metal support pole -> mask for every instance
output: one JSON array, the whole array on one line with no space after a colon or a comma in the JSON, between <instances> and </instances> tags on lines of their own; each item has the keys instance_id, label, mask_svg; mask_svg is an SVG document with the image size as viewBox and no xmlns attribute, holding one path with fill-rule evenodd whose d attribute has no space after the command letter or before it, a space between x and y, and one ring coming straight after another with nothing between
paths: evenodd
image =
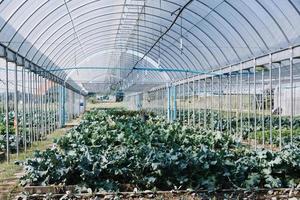
<instances>
[{"instance_id":1,"label":"metal support pole","mask_svg":"<svg viewBox=\"0 0 300 200\"><path fill-rule=\"evenodd\" d=\"M29 137L30 145L32 144L33 140L33 134L32 117L32 105L31 107L32 101L32 80L31 73L28 69L27 76L27 85L28 89L27 90L27 100L28 112L29 128Z\"/></svg>"},{"instance_id":2,"label":"metal support pole","mask_svg":"<svg viewBox=\"0 0 300 200\"><path fill-rule=\"evenodd\" d=\"M45 125L44 123L45 129L45 133L46 135L49 134L49 129L48 125L49 123L48 108L48 100L49 102L48 93L48 81L45 77L44 80L45 87L44 102L44 106L45 114L44 112L45 121L44 119Z\"/></svg>"},{"instance_id":3,"label":"metal support pole","mask_svg":"<svg viewBox=\"0 0 300 200\"><path fill-rule=\"evenodd\" d=\"M244 126L243 121L243 69L242 71L243 67L243 63L239 64L241 65L240 76L240 110L239 108L240 112L240 137L242 140L243 136L243 124Z\"/></svg>"},{"instance_id":4,"label":"metal support pole","mask_svg":"<svg viewBox=\"0 0 300 200\"><path fill-rule=\"evenodd\" d=\"M264 68L262 71L262 107L261 111L262 109L262 115L261 113L262 117L262 143L264 148L265 146L265 126L264 128L265 124L264 122L265 120L264 116L265 114L264 110L265 102L265 98L264 91L265 93L264 84Z\"/></svg>"},{"instance_id":5,"label":"metal support pole","mask_svg":"<svg viewBox=\"0 0 300 200\"><path fill-rule=\"evenodd\" d=\"M173 104L173 114L174 112L173 116L173 120L176 120L177 118L177 86L173 86L173 95L174 99Z\"/></svg>"},{"instance_id":6,"label":"metal support pole","mask_svg":"<svg viewBox=\"0 0 300 200\"><path fill-rule=\"evenodd\" d=\"M198 95L197 99L198 105L198 125L200 128L201 124L201 122L200 124L201 120L201 99L200 95L201 93L200 84L200 80L198 80Z\"/></svg>"},{"instance_id":7,"label":"metal support pole","mask_svg":"<svg viewBox=\"0 0 300 200\"><path fill-rule=\"evenodd\" d=\"M221 109L221 89L222 85L221 83L222 79L222 75L219 75L218 78L218 85L219 83L218 88L218 125L219 131L223 132L222 131L222 124Z\"/></svg>"},{"instance_id":8,"label":"metal support pole","mask_svg":"<svg viewBox=\"0 0 300 200\"><path fill-rule=\"evenodd\" d=\"M18 159L19 153L19 131L18 114L18 69L17 64L14 64L14 81L15 79L14 86L14 122L16 141L15 140L16 146L16 155Z\"/></svg>"},{"instance_id":9,"label":"metal support pole","mask_svg":"<svg viewBox=\"0 0 300 200\"><path fill-rule=\"evenodd\" d=\"M193 93L192 99L193 97L193 126L195 126L195 79L193 79L193 92L192 95Z\"/></svg>"},{"instance_id":10,"label":"metal support pole","mask_svg":"<svg viewBox=\"0 0 300 200\"><path fill-rule=\"evenodd\" d=\"M210 122L211 130L214 130L214 125L213 127L214 123L213 125L214 121L214 117L213 106L214 97L213 99L213 92L214 94L213 90L214 92L213 85L214 80L212 76L211 79L211 88L210 95L211 93L210 97L211 95L210 110L210 115L211 113L210 119L211 121Z\"/></svg>"},{"instance_id":11,"label":"metal support pole","mask_svg":"<svg viewBox=\"0 0 300 200\"><path fill-rule=\"evenodd\" d=\"M183 104L183 110L182 108L183 112L183 124L185 124L185 119L186 111L185 113L186 109L186 98L185 94L186 96L185 91L185 83L183 83L183 101L184 99Z\"/></svg>"},{"instance_id":12,"label":"metal support pole","mask_svg":"<svg viewBox=\"0 0 300 200\"><path fill-rule=\"evenodd\" d=\"M226 111L227 109L226 118L226 130L228 133L229 129L229 120L231 120L229 117L230 108L229 93L229 87L230 87L229 83L229 79L230 77L228 73L226 77L226 79L227 85L226 83L227 87L226 89L227 89L226 99L227 107Z\"/></svg>"},{"instance_id":13,"label":"metal support pole","mask_svg":"<svg viewBox=\"0 0 300 200\"><path fill-rule=\"evenodd\" d=\"M57 124L61 119L60 120L61 115L57 116L56 109L57 107L58 109L59 114L61 112L61 108L60 103L61 105L61 99L60 97L61 93L61 89L59 85L58 87L58 84L54 82L54 84L53 82L54 87L53 104L52 113L54 121L53 127L53 131L57 128Z\"/></svg>"},{"instance_id":14,"label":"metal support pole","mask_svg":"<svg viewBox=\"0 0 300 200\"><path fill-rule=\"evenodd\" d=\"M250 135L251 131L250 133L251 129L250 131L251 128L250 118L251 106L251 101L250 86L250 69L249 69L247 74L248 84L248 128L247 133L248 143L250 144L249 146L251 149L251 136L250 138L251 134Z\"/></svg>"},{"instance_id":15,"label":"metal support pole","mask_svg":"<svg viewBox=\"0 0 300 200\"><path fill-rule=\"evenodd\" d=\"M188 125L190 125L190 82L189 80L187 84L188 88L187 92L188 100Z\"/></svg>"},{"instance_id":16,"label":"metal support pole","mask_svg":"<svg viewBox=\"0 0 300 200\"><path fill-rule=\"evenodd\" d=\"M168 122L171 122L171 86L169 85L166 86L167 92L167 118Z\"/></svg>"},{"instance_id":17,"label":"metal support pole","mask_svg":"<svg viewBox=\"0 0 300 200\"><path fill-rule=\"evenodd\" d=\"M278 80L279 78L279 93L278 91L279 95L279 149L282 150L282 113L281 109L282 109L281 105L282 101L282 93L281 78L281 61L279 64L279 72L278 70L279 75Z\"/></svg>"},{"instance_id":18,"label":"metal support pole","mask_svg":"<svg viewBox=\"0 0 300 200\"><path fill-rule=\"evenodd\" d=\"M290 91L290 95L291 101L290 100L291 105L290 122L290 143L293 144L293 126L294 104L294 92L293 75L293 48L291 48L290 53L290 89L291 87Z\"/></svg>"},{"instance_id":19,"label":"metal support pole","mask_svg":"<svg viewBox=\"0 0 300 200\"><path fill-rule=\"evenodd\" d=\"M27 152L27 137L26 122L25 117L26 119L26 114L25 105L26 101L25 84L25 69L23 66L22 71L22 81L21 79L22 85L22 129L23 141L24 151Z\"/></svg>"},{"instance_id":20,"label":"metal support pole","mask_svg":"<svg viewBox=\"0 0 300 200\"><path fill-rule=\"evenodd\" d=\"M8 62L6 58L6 73L5 77L6 89L6 95L5 108L6 127L6 156L7 162L10 162L10 150L9 133L9 84L8 86L9 82L8 67Z\"/></svg>"},{"instance_id":21,"label":"metal support pole","mask_svg":"<svg viewBox=\"0 0 300 200\"><path fill-rule=\"evenodd\" d=\"M205 88L205 104L204 119L204 128L207 129L207 111L208 107L207 98L208 98L207 91L207 78L205 77L204 81L205 81L204 85L205 84L204 90Z\"/></svg>"},{"instance_id":22,"label":"metal support pole","mask_svg":"<svg viewBox=\"0 0 300 200\"><path fill-rule=\"evenodd\" d=\"M180 122L181 120L181 100L182 102L181 98L181 94L182 96L181 91L181 85L178 85L178 97L179 101L178 105L179 105L178 109L179 113L178 111L178 118Z\"/></svg>"},{"instance_id":23,"label":"metal support pole","mask_svg":"<svg viewBox=\"0 0 300 200\"><path fill-rule=\"evenodd\" d=\"M229 81L229 131L231 135L232 133L232 98L231 100L232 96L232 71L231 73L232 66L230 66Z\"/></svg>"},{"instance_id":24,"label":"metal support pole","mask_svg":"<svg viewBox=\"0 0 300 200\"><path fill-rule=\"evenodd\" d=\"M269 63L270 61L269 65L270 69L269 71L270 87L270 93L269 102L270 106L269 111L270 116L269 127L270 125L269 130L270 134L269 137L270 135L269 141L271 150L272 152L273 143L272 128L273 130L272 121L272 98L273 100L272 93L272 54L270 54L269 59Z\"/></svg>"},{"instance_id":25,"label":"metal support pole","mask_svg":"<svg viewBox=\"0 0 300 200\"><path fill-rule=\"evenodd\" d=\"M256 94L256 89L257 91L256 84L256 59L253 60L254 70L254 146L256 151L257 149L257 107L256 109L257 105L256 100L257 99Z\"/></svg>"},{"instance_id":26,"label":"metal support pole","mask_svg":"<svg viewBox=\"0 0 300 200\"><path fill-rule=\"evenodd\" d=\"M240 131L239 125L240 119L239 111L238 110L238 106L237 104L239 100L239 95L238 97L239 91L239 86L240 88L239 79L239 74L237 70L237 72L235 82L235 93L236 91L235 99L235 107L236 123L235 138L237 138L238 132L239 131Z\"/></svg>"}]
</instances>

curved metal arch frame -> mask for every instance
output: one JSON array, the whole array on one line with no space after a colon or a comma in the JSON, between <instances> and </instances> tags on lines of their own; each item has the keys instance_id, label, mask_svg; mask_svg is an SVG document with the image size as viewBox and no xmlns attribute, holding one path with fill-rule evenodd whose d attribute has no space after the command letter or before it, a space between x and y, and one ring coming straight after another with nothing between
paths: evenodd
<instances>
[{"instance_id":1,"label":"curved metal arch frame","mask_svg":"<svg viewBox=\"0 0 300 200\"><path fill-rule=\"evenodd\" d=\"M207 23L215 29L219 35L223 36L222 37L229 45L232 49L234 53L235 53L239 60L241 59L240 57L233 46L232 46L231 42L229 42L228 38L212 23L194 11L188 8L187 9L187 10L198 16ZM247 43L238 31L229 23L228 22L224 17L215 10L209 6L201 2L197 1L199 3L205 6L211 10L212 11L216 13L225 21L226 21L231 28L239 35L242 40L246 45L251 54L253 54ZM197 27L201 32L205 32L197 26L197 22L196 24L193 24L193 26ZM228 64L229 62L229 61L225 55L224 53L223 55L226 60ZM220 52L222 52L222 50L223 49L219 48ZM227 32L231 35L232 35L230 31ZM209 38L213 41L213 40L210 36ZM169 2L171 1L165 0ZM220 65L219 61L218 64L219 65ZM178 4L177 4L178 6L180 5ZM207 36L209 36L208 33Z\"/></svg>"},{"instance_id":2,"label":"curved metal arch frame","mask_svg":"<svg viewBox=\"0 0 300 200\"><path fill-rule=\"evenodd\" d=\"M161 60L165 62L166 63L171 63L172 66L176 66L174 62L173 61L173 60L179 63L176 58L170 55L170 58L169 56L161 57ZM100 47L105 49L109 47L114 47L114 41L113 40L109 42L111 43L109 43L104 47ZM132 49L139 50L141 54L142 51L144 51L144 49L140 47L138 48L137 48L133 45L131 44L129 45L132 45ZM151 55L152 57L158 57L158 50L153 50L156 52L152 52ZM100 50L98 44L96 44L95 42L94 46L95 46L97 51L99 51ZM121 49L125 49L123 48L118 48ZM91 50L87 51L87 52L91 52L89 51ZM99 44L101 44L102 40L101 42ZM153 58L151 59L155 60ZM166 61L169 60L169 62ZM91 49L93 48L92 46ZM117 49L116 47L115 49ZM174 59L171 59L172 58ZM166 59L168 60L165 60Z\"/></svg>"},{"instance_id":3,"label":"curved metal arch frame","mask_svg":"<svg viewBox=\"0 0 300 200\"><path fill-rule=\"evenodd\" d=\"M292 24L290 20L286 15L274 1L275 0L271 0L275 7L279 10L280 10L280 11L285 18L287 22L288 20L289 25L294 29L292 30L296 32L294 25Z\"/></svg>"},{"instance_id":4,"label":"curved metal arch frame","mask_svg":"<svg viewBox=\"0 0 300 200\"><path fill-rule=\"evenodd\" d=\"M195 45L194 48L197 48ZM187 47L187 49L188 49L188 48ZM200 62L199 61L199 63L200 63Z\"/></svg>"},{"instance_id":5,"label":"curved metal arch frame","mask_svg":"<svg viewBox=\"0 0 300 200\"><path fill-rule=\"evenodd\" d=\"M150 75L157 80L166 81L161 75L152 71L149 71L148 73L148 77ZM89 80L87 81L93 80L97 78L102 75L104 74L99 74L101 75L97 75L92 78ZM129 62L133 59L125 58L125 63L128 61ZM126 53L126 57L130 57L133 55ZM152 62L148 62L150 65L154 67L151 63ZM111 53L113 53L112 51ZM147 62L146 60L145 62ZM68 74L69 76L69 73Z\"/></svg>"},{"instance_id":6,"label":"curved metal arch frame","mask_svg":"<svg viewBox=\"0 0 300 200\"><path fill-rule=\"evenodd\" d=\"M108 41L104 39L103 38L99 41L96 41L96 44L94 40L94 45L93 45L89 48L91 49L98 46L98 44L101 44L101 42L108 42ZM114 45L113 41L113 38L111 38L112 40L109 40L109 42L110 43L106 44L111 46ZM171 56L172 59L173 57L174 61L176 61L178 63L180 63L175 57ZM70 58L69 60L66 60L66 64L67 66L68 62L71 62ZM142 51L146 50L143 48L139 48L139 50L144 50ZM120 47L120 49L123 48L124 50L124 47ZM135 46L132 45L133 49ZM105 47L107 46L103 47L101 48L107 48ZM177 65L172 64L175 66ZM154 55L157 56L157 55L158 54ZM162 58L161 58L161 59L165 60ZM167 55L166 58L168 57ZM152 59L154 60L153 57ZM136 47L135 49L137 49Z\"/></svg>"},{"instance_id":7,"label":"curved metal arch frame","mask_svg":"<svg viewBox=\"0 0 300 200\"><path fill-rule=\"evenodd\" d=\"M168 80L172 80L171 77L173 77L169 75L172 73L168 72L163 72L166 73L169 78ZM96 50L90 50L96 52L96 53L100 50L96 48L94 49ZM153 72L153 74L160 76L159 73L157 73ZM150 59L154 60L151 58L150 58ZM169 61L172 62L172 61L173 60ZM113 48L112 47L112 49L113 49ZM145 61L144 60L144 62L145 62Z\"/></svg>"},{"instance_id":8,"label":"curved metal arch frame","mask_svg":"<svg viewBox=\"0 0 300 200\"><path fill-rule=\"evenodd\" d=\"M16 30L12 37L11 38L8 44L9 47L11 43L22 27L28 22L31 17L35 15L36 11L38 10L44 6L49 2L46 1L38 7L37 10L33 11L26 20L22 23L21 24ZM25 41L25 40L26 39L22 40ZM19 49L18 50L19 52Z\"/></svg>"},{"instance_id":9,"label":"curved metal arch frame","mask_svg":"<svg viewBox=\"0 0 300 200\"><path fill-rule=\"evenodd\" d=\"M23 3L24 3L24 2L23 1ZM276 21L276 20L275 19L275 21Z\"/></svg>"},{"instance_id":10,"label":"curved metal arch frame","mask_svg":"<svg viewBox=\"0 0 300 200\"><path fill-rule=\"evenodd\" d=\"M227 1L226 0L227 5L228 5L233 9L246 21L247 21L247 22L255 32L261 40L265 46L267 50L270 50L268 45L267 45L265 41L259 32L254 26L247 18L247 17L240 12L237 8ZM270 34L274 39L274 36L270 30L265 24L256 14L248 5L241 1L244 5L245 6L250 10L251 10L253 14L258 18L256 19L259 19L266 29ZM265 50L261 49L262 52Z\"/></svg>"},{"instance_id":11,"label":"curved metal arch frame","mask_svg":"<svg viewBox=\"0 0 300 200\"><path fill-rule=\"evenodd\" d=\"M70 28L69 31L71 30Z\"/></svg>"},{"instance_id":12,"label":"curved metal arch frame","mask_svg":"<svg viewBox=\"0 0 300 200\"><path fill-rule=\"evenodd\" d=\"M125 52L126 57L131 57L131 59L129 59L125 58L125 62L128 62L126 61L131 62L132 60L132 56L134 56L139 57L133 54L131 54L127 52L126 54ZM154 78L156 76L161 77L159 74L152 71L149 72L152 74L153 74ZM148 60L144 60L144 62L146 62L150 64L150 65L154 67L155 66L151 64L153 63L146 61ZM112 52L108 53L108 55L115 53L117 51L110 51ZM171 76L170 78L168 74L168 76L171 81ZM68 77L69 75L71 73L68 73ZM150 59L154 60L151 58L150 58ZM166 74L168 73L166 72L165 72ZM97 48L96 50L98 51ZM113 50L115 49L110 49ZM124 54L123 55L124 57Z\"/></svg>"},{"instance_id":13,"label":"curved metal arch frame","mask_svg":"<svg viewBox=\"0 0 300 200\"><path fill-rule=\"evenodd\" d=\"M254 1L257 2L261 7L268 15L274 22L279 29L280 31L283 35L286 40L287 43L290 44L290 42L287 36L283 30L282 29L282 28L277 21L267 9L257 0Z\"/></svg>"},{"instance_id":14,"label":"curved metal arch frame","mask_svg":"<svg viewBox=\"0 0 300 200\"><path fill-rule=\"evenodd\" d=\"M191 22L185 18L182 19L186 21L194 26L207 37L211 40L209 41L211 42L218 48L220 52L227 61L228 59L219 46L214 40L214 39L209 36L209 34L204 31L199 27L195 24ZM206 48L208 52L210 52L218 64L219 66L220 64L217 59L216 56L212 53L211 49L204 44L201 39L184 27L183 28L186 32L190 34L200 42ZM158 17L159 19L163 19L167 21L171 22L171 21L165 18L162 18L161 16L150 14L146 14L147 16ZM161 25L158 23L147 20L146 21L146 22L151 23L157 25ZM96 18L103 17L101 16L96 16L96 17L83 21L86 22ZM145 6L154 9L158 9L155 7ZM171 30L179 35L180 35L177 31ZM223 38L225 37L221 32L220 34ZM193 13L195 14L201 17L201 16L194 12ZM207 58L205 62L209 63ZM188 41L193 45L193 44L191 41L187 40ZM109 13L109 15L112 14L116 14L114 13ZM211 24L209 23L211 22L207 21L208 24ZM202 56L205 54L201 53ZM164 10L164 11L169 12L169 11ZM198 48L194 46L196 49ZM79 26L81 24L80 22ZM142 20L144 21L146 20ZM178 25L177 23L176 25ZM176 40L175 38L174 40Z\"/></svg>"},{"instance_id":15,"label":"curved metal arch frame","mask_svg":"<svg viewBox=\"0 0 300 200\"><path fill-rule=\"evenodd\" d=\"M228 62L228 58L227 57L223 52L219 46L216 42L214 42L214 39L209 36L209 34L204 31L198 27L197 27L204 35L210 39L212 43L214 43L214 45L218 48L220 53L224 55L223 56ZM195 37L202 45L206 47L207 51L209 51L214 58L218 64L219 66L220 64L214 53L212 53L212 50L205 45L201 40L201 39L197 37L194 33L190 32L187 29L186 31L190 33L189 34L193 35L193 37ZM224 38L225 37L222 33L222 37ZM92 19L89 19L84 22L91 20ZM111 14L116 14L114 13L108 13ZM230 42L226 42L229 44L230 44ZM157 16L155 15L150 15L153 16ZM191 23L194 25L196 24ZM215 28L214 28L214 29L218 30ZM220 31L219 34L221 34ZM197 47L194 48L197 49ZM206 62L210 63L208 61ZM99 17L98 15L97 17ZM149 22L151 22L150 20ZM210 23L209 21L208 23ZM207 60L209 59L205 59ZM203 56L203 53L202 54Z\"/></svg>"},{"instance_id":16,"label":"curved metal arch frame","mask_svg":"<svg viewBox=\"0 0 300 200\"><path fill-rule=\"evenodd\" d=\"M23 3L20 7L26 3L28 1L23 2ZM11 19L14 14L10 17ZM18 8L16 12L20 9ZM88 3L92 3L94 2L90 2ZM168 1L169 3L171 2L169 1ZM86 4L82 5L85 6L85 5ZM275 18L274 20L276 21ZM3 28L5 25L2 27ZM199 2L198 0L197 2ZM226 1L225 0L225 2L226 2ZM200 3L201 3L201 2L200 1ZM261 4L261 6L262 6L262 5ZM266 10L266 9L265 8L265 10ZM8 19L8 21L9 21L9 20ZM250 22L250 24L251 24L251 23Z\"/></svg>"},{"instance_id":17,"label":"curved metal arch frame","mask_svg":"<svg viewBox=\"0 0 300 200\"><path fill-rule=\"evenodd\" d=\"M213 24L206 20L205 21L209 24L221 35L223 39L225 39L227 43L231 46L232 50L235 52L236 56L240 59L239 55L238 54L229 41L227 37L218 30ZM182 17L183 19L199 29L199 30L207 36L209 37L209 34L206 33L195 24L191 22L191 21L184 17ZM168 10L162 9L155 7L149 6L145 6L149 8L155 9L169 13L173 13ZM198 16L202 18L198 13L188 8L185 10L187 10ZM164 0L166 1L180 7L181 5L170 1ZM97 9L91 10L89 11L92 12L100 9L98 9L98 7ZM160 16L158 17L161 19L165 19ZM228 60L224 54L223 54L226 60ZM222 52L221 48L219 48L220 52ZM211 38L210 37L211 41L215 41ZM217 60L218 65L220 65L220 64ZM217 46L216 43L215 43L216 47ZM85 15L86 13L82 14ZM198 39L200 40L199 37ZM78 17L80 17L79 15Z\"/></svg>"},{"instance_id":18,"label":"curved metal arch frame","mask_svg":"<svg viewBox=\"0 0 300 200\"><path fill-rule=\"evenodd\" d=\"M71 51L71 53L72 53L72 52Z\"/></svg>"},{"instance_id":19,"label":"curved metal arch frame","mask_svg":"<svg viewBox=\"0 0 300 200\"><path fill-rule=\"evenodd\" d=\"M106 50L106 48L102 49L99 49L99 47L95 47L97 48L90 49L90 52L95 53L97 53L101 51ZM173 63L173 60L168 58L165 58L168 60L161 59L166 63ZM113 44L111 44L111 47L108 47L112 50L118 49L116 47L115 49ZM171 72L166 72L170 78L172 77L171 74ZM118 48L121 50L124 48ZM154 60L153 58L150 59ZM137 50L139 50L138 48Z\"/></svg>"},{"instance_id":20,"label":"curved metal arch frame","mask_svg":"<svg viewBox=\"0 0 300 200\"><path fill-rule=\"evenodd\" d=\"M194 35L193 36L198 39L198 41L204 45L202 46L205 46L210 53L211 51L211 55L214 57L215 57L216 61L217 62L218 62L216 57L215 56L209 48L204 44L203 44L201 40ZM192 44L194 43L191 43L194 47L196 49L198 48ZM207 58L206 57L206 61L209 63ZM200 54L205 57L203 53ZM66 25L62 25L61 27L65 26ZM213 41L213 40L211 37L210 39ZM109 13L112 14L116 14L114 13ZM216 44L215 42L216 46L219 46ZM72 29L67 30L69 31ZM180 33L175 32L178 34ZM54 32L52 35L55 34ZM219 47L220 51L221 51L221 50ZM150 22L152 21L147 21Z\"/></svg>"},{"instance_id":21,"label":"curved metal arch frame","mask_svg":"<svg viewBox=\"0 0 300 200\"><path fill-rule=\"evenodd\" d=\"M205 3L203 2L201 2L197 1L200 3L203 5L204 5L210 9L225 21L239 36L247 46L249 49L250 51L251 49L240 32L228 21L225 17L216 10L212 10L214 9L212 8ZM258 36L264 44L267 49L268 49L268 47L265 42L264 40L257 30L253 25L242 13L238 12L239 15L244 19L245 19L250 26ZM231 7L236 11L238 11L235 7ZM225 1L223 2L229 4L227 3L229 2ZM254 38L253 41L257 42ZM243 3L242 1L241 3Z\"/></svg>"},{"instance_id":22,"label":"curved metal arch frame","mask_svg":"<svg viewBox=\"0 0 300 200\"><path fill-rule=\"evenodd\" d=\"M207 36L209 36L209 34L205 33L202 29L201 32ZM223 54L224 58L228 60L225 55L226 54ZM220 62L219 64L218 59L215 58L219 65L220 65ZM158 9L155 7L151 7L149 8ZM219 32L222 36L224 38L226 37ZM199 38L194 36L196 38L200 41L201 41ZM215 41L211 38L210 37L211 41ZM208 51L210 51L211 53L211 51L208 47ZM222 52L222 51L219 47L220 52ZM190 22L188 23L190 23L194 25L196 25ZM164 10L164 11L169 12L169 11ZM229 44L230 44L230 42L226 42ZM218 46L216 43L214 44L217 46ZM213 52L212 55L214 56ZM197 27L198 29L200 28L198 27ZM215 29L217 30L216 27ZM64 17L63 15L62 17ZM161 18L160 16L159 18ZM187 19L186 21L188 21ZM208 23L210 23L209 21Z\"/></svg>"},{"instance_id":23,"label":"curved metal arch frame","mask_svg":"<svg viewBox=\"0 0 300 200\"><path fill-rule=\"evenodd\" d=\"M130 44L134 50L135 48L136 50L136 46L134 44ZM114 45L114 40L112 40L111 43L111 45ZM139 49L145 51L145 49L141 49L141 48ZM97 44L99 43L95 44L93 45L99 45ZM181 63L179 61L176 62ZM171 56L171 57L175 58L172 56ZM124 46L123 49L125 48ZM168 52L167 53L170 55ZM105 46L104 48L106 48ZM72 53L71 51L70 53ZM100 42L100 44L101 44L101 43ZM93 47L93 46L92 45L92 47ZM157 56L157 55L156 54L156 56ZM71 59L71 58L70 57L70 59ZM184 62L185 62L185 61L184 60ZM47 66L47 65L46 64L46 66ZM174 64L174 66L175 66L175 65Z\"/></svg>"},{"instance_id":24,"label":"curved metal arch frame","mask_svg":"<svg viewBox=\"0 0 300 200\"><path fill-rule=\"evenodd\" d=\"M0 32L2 32L5 27L14 16L17 12L18 14L19 8L20 10L23 6L24 5L28 2L28 0L24 0L26 1L22 2L20 6L18 7L17 8L8 18L0 29Z\"/></svg>"},{"instance_id":25,"label":"curved metal arch frame","mask_svg":"<svg viewBox=\"0 0 300 200\"><path fill-rule=\"evenodd\" d=\"M93 42L94 41L98 41L93 39L97 39L98 37L91 38L87 37L85 38L88 38L88 40L84 42L89 42L89 41ZM116 30L118 29L108 29L110 30L106 30L104 31L102 30L96 33L95 35L99 34L100 33L108 31ZM177 48L179 52L180 50L175 44L171 43L170 42L166 40L167 42L175 47L175 49ZM166 48L170 50L172 52L176 54L177 53L172 49L168 47L170 46L166 46ZM152 38L148 37L147 37L143 35L144 36L140 36L140 37L152 40ZM140 32L145 32L145 33L153 35L153 33L142 31ZM197 57L192 53L194 52L189 52L192 56ZM111 36L108 34L104 35L101 35L101 37L105 37L107 35ZM185 54L186 59L188 59L190 58L186 55ZM191 63L192 67L193 65L194 64L196 63ZM63 51L63 49L60 49L60 51ZM90 31L86 33L92 32ZM65 46L69 46L67 45L69 44L65 45ZM179 57L180 55L177 54ZM94 29L97 30L97 28ZM196 66L195 69L197 69ZM70 43L72 42L71 40ZM134 44L136 43L131 43ZM144 45L146 44L141 44ZM110 24L109 26L111 26ZM93 33L92 35L94 35ZM148 40L147 42L149 42Z\"/></svg>"},{"instance_id":26,"label":"curved metal arch frame","mask_svg":"<svg viewBox=\"0 0 300 200\"><path fill-rule=\"evenodd\" d=\"M111 42L110 45L113 45L114 43L113 43L113 40ZM95 45L98 45L98 43L97 44L94 44L94 47ZM122 47L121 49L124 49L124 47ZM141 45L143 47L144 45ZM137 48L134 46L133 47ZM101 44L100 42L99 44ZM113 39L113 38L112 38ZM107 40L106 41L107 41ZM156 50L157 51L157 50ZM187 64L186 65L187 65ZM197 68L196 68L197 69Z\"/></svg>"}]
</instances>

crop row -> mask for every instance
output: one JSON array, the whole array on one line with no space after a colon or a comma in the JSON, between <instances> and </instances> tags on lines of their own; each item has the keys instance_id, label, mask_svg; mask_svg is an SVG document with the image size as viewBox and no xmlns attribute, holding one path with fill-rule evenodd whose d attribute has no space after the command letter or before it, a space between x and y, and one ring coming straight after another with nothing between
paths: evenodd
<instances>
[{"instance_id":1,"label":"crop row","mask_svg":"<svg viewBox=\"0 0 300 200\"><path fill-rule=\"evenodd\" d=\"M197 127L185 126L178 122L168 123L163 119L152 116L145 116L141 117L139 113L120 110L94 110L85 114L84 118L78 126L70 130L66 135L55 141L53 147L44 151L37 151L33 158L19 164L23 165L26 171L25 175L21 179L21 185L75 185L99 191L132 191L135 187L139 190L205 189L211 190L229 188L233 189L240 188L261 188L300 187L300 144L296 143L282 147L282 151L274 152L262 149L255 151L236 141L232 134L216 131L210 131Z\"/></svg>"},{"instance_id":2,"label":"crop row","mask_svg":"<svg viewBox=\"0 0 300 200\"><path fill-rule=\"evenodd\" d=\"M51 113L51 111L50 111L46 113L32 113L32 117L31 115L30 117L28 113L26 113L25 118L25 123L23 126L23 117L22 113L19 113L18 117L19 125L19 149L23 149L26 141L26 145L29 146L32 141L34 141L42 139L42 135L41 134L36 132L33 128L34 133L30 131L31 127L36 127L41 126L40 119L46 119L47 117L46 124L44 125L48 126L50 122L49 118L52 117L54 122L54 117ZM15 115L13 111L10 111L8 117L9 115L9 136L9 146L11 154L16 152L17 144L15 131L14 120L14 115ZM2 112L0 115L0 153L2 150L2 152L6 150L6 118L5 116ZM30 120L27 119L32 119L32 124Z\"/></svg>"},{"instance_id":3,"label":"crop row","mask_svg":"<svg viewBox=\"0 0 300 200\"><path fill-rule=\"evenodd\" d=\"M244 140L257 138L258 142L268 144L272 143L278 146L280 142L284 145L288 144L291 140L291 128L290 117L286 117L284 116L280 119L278 115L274 115L271 119L270 115L257 115L256 118L252 115L245 114L245 112L241 117L240 113L224 113L216 111L208 110L203 110L199 111L195 111L195 113L186 111L181 111L179 121L180 123L187 124L189 120L191 125L195 122L194 126L200 126L207 129L219 131L224 132L230 132L233 134L241 136ZM293 117L293 133L294 131L293 140L297 141L300 139L299 135L300 127L300 117ZM270 129L272 129L272 136L270 133ZM256 135L254 134L256 129ZM179 116L179 113L176 114Z\"/></svg>"}]
</instances>

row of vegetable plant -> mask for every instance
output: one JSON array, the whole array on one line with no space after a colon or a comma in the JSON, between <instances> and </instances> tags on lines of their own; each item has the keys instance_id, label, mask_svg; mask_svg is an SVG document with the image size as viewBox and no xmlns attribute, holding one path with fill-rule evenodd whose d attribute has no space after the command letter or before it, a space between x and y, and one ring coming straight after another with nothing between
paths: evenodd
<instances>
[{"instance_id":1,"label":"row of vegetable plant","mask_svg":"<svg viewBox=\"0 0 300 200\"><path fill-rule=\"evenodd\" d=\"M185 126L178 122L168 123L163 119L153 116L142 116L136 112L120 110L94 110L86 113L79 125L69 131L62 137L54 142L53 148L42 151L37 151L32 159L17 163L24 166L25 174L21 179L21 185L75 185L86 188L90 188L95 191L132 191L135 187L139 190L205 189L212 191L218 189L235 188L244 188L248 189L259 188L300 187L300 143L284 146L282 151L274 152L263 149L255 151L240 143L229 133L217 131L210 131L197 127Z\"/></svg>"},{"instance_id":2,"label":"row of vegetable plant","mask_svg":"<svg viewBox=\"0 0 300 200\"><path fill-rule=\"evenodd\" d=\"M269 115L256 115L256 121L254 115L249 115L244 113L242 117L236 113L224 113L216 111L210 110L203 110L199 111L195 111L195 113L186 111L176 114L180 117L178 121L187 124L187 118L190 117L190 122L192 125L195 117L195 124L204 128L225 132L229 132L231 129L231 133L241 136L244 140L255 139L255 138L261 143L270 144L271 140L274 145L279 146L280 141L280 133L281 135L281 142L285 145L291 141L290 128L290 117L282 116L280 120L278 115L272 116L272 121ZM293 139L294 141L300 140L300 117L294 117L293 122L293 130L294 134ZM272 124L272 139L270 140L271 136L270 135L270 124ZM256 128L256 137L254 133Z\"/></svg>"},{"instance_id":3,"label":"row of vegetable plant","mask_svg":"<svg viewBox=\"0 0 300 200\"><path fill-rule=\"evenodd\" d=\"M55 116L51 115L51 111L44 113L36 113L38 112L32 113L32 116L27 113L25 115L25 126L23 126L23 114L19 113L18 117L19 127L19 145L20 149L23 149L26 141L26 145L29 146L32 141L34 141L42 139L42 135L40 134L30 134L30 130L29 132L31 126L33 127L40 126L39 119L53 117L52 121L54 121ZM11 154L16 152L16 144L17 146L16 137L14 123L14 118L15 114L12 110L10 113L9 111L9 144ZM4 152L6 149L6 118L4 113L0 114L0 152ZM46 126L48 126L50 122L48 119L47 122ZM28 119L32 119L32 125L31 123L30 125L31 121L28 120ZM24 132L26 132L26 139L25 141L25 136Z\"/></svg>"}]
</instances>

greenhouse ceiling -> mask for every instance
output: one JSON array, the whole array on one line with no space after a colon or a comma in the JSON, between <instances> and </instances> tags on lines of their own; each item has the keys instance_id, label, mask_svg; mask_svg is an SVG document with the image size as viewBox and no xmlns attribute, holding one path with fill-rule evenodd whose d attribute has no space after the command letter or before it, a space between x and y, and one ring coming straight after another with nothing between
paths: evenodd
<instances>
[{"instance_id":1,"label":"greenhouse ceiling","mask_svg":"<svg viewBox=\"0 0 300 200\"><path fill-rule=\"evenodd\" d=\"M9 52L22 57L77 88L95 92L110 90L120 87L125 90L138 92L153 87L199 74L207 74L233 64L299 45L300 41L300 0L294 0L84 0L3 0L0 5L0 55L10 57Z\"/></svg>"}]
</instances>

